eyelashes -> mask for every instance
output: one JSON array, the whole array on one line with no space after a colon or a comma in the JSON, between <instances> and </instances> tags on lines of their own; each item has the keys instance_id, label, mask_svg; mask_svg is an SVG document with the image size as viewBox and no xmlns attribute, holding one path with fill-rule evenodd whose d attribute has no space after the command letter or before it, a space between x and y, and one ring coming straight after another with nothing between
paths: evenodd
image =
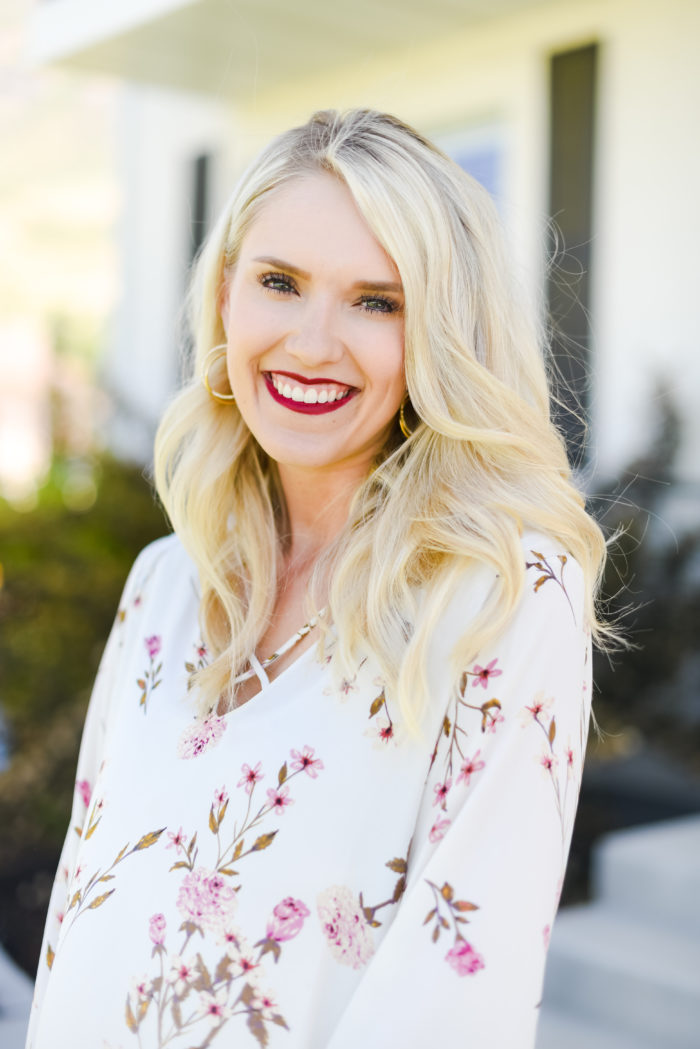
<instances>
[{"instance_id":1,"label":"eyelashes","mask_svg":"<svg viewBox=\"0 0 700 1049\"><path fill-rule=\"evenodd\" d=\"M377 294L361 295L356 304L365 312L376 315L389 315L401 312L402 306L394 299ZM298 294L294 280L290 276L275 272L265 272L258 277L259 283L266 289L276 294L285 295Z\"/></svg>"}]
</instances>

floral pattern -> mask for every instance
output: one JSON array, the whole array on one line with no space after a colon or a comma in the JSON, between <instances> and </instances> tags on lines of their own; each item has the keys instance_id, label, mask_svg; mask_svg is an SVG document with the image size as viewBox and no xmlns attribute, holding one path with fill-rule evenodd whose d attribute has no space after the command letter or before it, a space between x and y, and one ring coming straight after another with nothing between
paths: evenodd
<instances>
[{"instance_id":1,"label":"floral pattern","mask_svg":"<svg viewBox=\"0 0 700 1049\"><path fill-rule=\"evenodd\" d=\"M453 887L446 881L439 889L432 881L425 879L432 892L434 905L425 918L424 924L432 924L432 942L437 943L443 931L454 934L454 942L444 958L458 976L473 975L485 967L483 959L463 936L460 926L468 922L467 913L477 910L477 905L468 901L455 899Z\"/></svg>"},{"instance_id":2,"label":"floral pattern","mask_svg":"<svg viewBox=\"0 0 700 1049\"><path fill-rule=\"evenodd\" d=\"M183 732L178 743L178 754L180 758L189 759L197 757L218 743L226 728L226 722L225 718L211 714L203 719L198 719Z\"/></svg>"},{"instance_id":3,"label":"floral pattern","mask_svg":"<svg viewBox=\"0 0 700 1049\"><path fill-rule=\"evenodd\" d=\"M277 828L256 835L246 849L246 835L283 812L291 802L289 782L300 775L316 780L324 764L307 744L300 749L291 748L292 773L286 761L279 768L276 787L266 790L266 800L256 804L257 789L264 776L260 761L254 767L244 762L237 786L243 799L231 833L223 830L231 824L230 793L225 785L215 789L206 824L216 843L216 851L206 847L212 866L200 865L196 831L187 843L181 827L169 833L168 848L175 848L177 857L169 872L186 872L181 876L175 902L183 941L175 945L167 972L165 968L167 920L162 913L151 915L147 931L160 964L157 974L133 979L124 1010L127 1029L139 1035L149 1016L155 1016L155 1045L161 1049L186 1033L210 1039L234 1017L242 1017L253 1037L264 1047L268 1042L268 1023L288 1027L269 990L263 986L265 972L262 958L269 953L277 964L284 944L298 937L310 912L304 901L288 896L274 906L263 935L251 948L237 922L238 895L244 884L237 868L245 858L271 847L278 833ZM221 950L215 965L209 967L193 946L198 937L212 940Z\"/></svg>"},{"instance_id":4,"label":"floral pattern","mask_svg":"<svg viewBox=\"0 0 700 1049\"><path fill-rule=\"evenodd\" d=\"M335 673L332 635L321 658L284 671L264 688L260 701L227 714L192 717L194 677L210 658L198 634L196 588L189 560L175 538L156 543L138 560L124 594L90 707L76 782L73 814L50 905L28 1048L51 1049L57 1029L78 1049L104 1044L120 1049L190 1049L217 1046L353 1049L384 1049L387 1023L397 1044L416 1044L426 1030L435 1042L483 1042L532 1049L546 951L579 790L590 700L590 669L578 565L546 538L531 536L523 545L523 595L512 621L487 649L476 654L451 691L438 673L423 736L409 732L371 657L362 658L346 677ZM473 610L469 577L440 632L458 639ZM503 951L503 929L518 940L519 951ZM509 1009L502 1009L503 987L508 987Z\"/></svg>"},{"instance_id":5,"label":"floral pattern","mask_svg":"<svg viewBox=\"0 0 700 1049\"><path fill-rule=\"evenodd\" d=\"M155 662L161 650L162 640L158 634L144 638L144 644L146 648L149 660L149 665L137 682L141 692L139 703L143 708L145 714L148 701L152 693L162 682L160 675L163 668L163 662Z\"/></svg>"}]
</instances>

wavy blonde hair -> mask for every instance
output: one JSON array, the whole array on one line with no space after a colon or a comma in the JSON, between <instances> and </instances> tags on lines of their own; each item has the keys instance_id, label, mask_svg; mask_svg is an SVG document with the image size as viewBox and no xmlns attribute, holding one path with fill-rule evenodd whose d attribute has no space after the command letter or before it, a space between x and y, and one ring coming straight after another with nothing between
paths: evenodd
<instances>
[{"instance_id":1,"label":"wavy blonde hair","mask_svg":"<svg viewBox=\"0 0 700 1049\"><path fill-rule=\"evenodd\" d=\"M189 301L194 350L192 376L168 408L156 436L155 475L157 489L174 527L198 568L201 585L200 627L213 660L196 674L203 709L212 709L225 697L235 704L235 681L268 625L274 606L282 557L286 510L275 467L252 436L234 404L217 403L205 390L200 378L206 354L226 340L219 309L226 274L236 263L243 237L270 194L290 180L323 170L344 181L375 237L398 268L405 294L405 377L416 429L404 443L396 432L355 496L345 528L324 560L331 571L325 631L331 622L338 639L333 663L338 674L351 676L359 653L373 652L387 688L411 726L417 726L429 695L426 666L431 637L466 569L485 564L497 572L496 584L453 652L454 679L510 618L523 588L522 530L527 527L549 535L579 561L586 585L588 622L598 640L609 630L597 621L594 602L605 556L605 542L573 482L562 438L552 423L543 338L536 313L519 293L492 200L480 185L416 131L392 116L366 110L318 112L304 125L278 136L245 172L197 261ZM210 378L220 388L227 382L224 363Z\"/></svg>"}]
</instances>

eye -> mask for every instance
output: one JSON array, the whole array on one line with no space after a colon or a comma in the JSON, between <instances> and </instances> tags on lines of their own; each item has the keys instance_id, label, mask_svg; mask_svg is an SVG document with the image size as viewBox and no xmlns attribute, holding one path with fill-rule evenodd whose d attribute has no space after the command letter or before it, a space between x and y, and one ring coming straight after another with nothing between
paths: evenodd
<instances>
[{"instance_id":1,"label":"eye","mask_svg":"<svg viewBox=\"0 0 700 1049\"><path fill-rule=\"evenodd\" d=\"M379 296L363 296L360 301L361 308L367 312L372 313L391 314L399 311L401 308L398 303L391 299Z\"/></svg>"},{"instance_id":2,"label":"eye","mask_svg":"<svg viewBox=\"0 0 700 1049\"><path fill-rule=\"evenodd\" d=\"M260 275L258 279L261 285L267 289L279 294L290 294L296 292L296 288L292 279L288 276L280 273L268 272Z\"/></svg>"}]
</instances>

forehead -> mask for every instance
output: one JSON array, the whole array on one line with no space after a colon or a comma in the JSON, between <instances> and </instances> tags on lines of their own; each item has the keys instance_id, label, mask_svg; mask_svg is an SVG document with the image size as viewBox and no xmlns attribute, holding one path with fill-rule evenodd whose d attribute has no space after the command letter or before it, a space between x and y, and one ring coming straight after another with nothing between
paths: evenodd
<instances>
[{"instance_id":1,"label":"forehead","mask_svg":"<svg viewBox=\"0 0 700 1049\"><path fill-rule=\"evenodd\" d=\"M277 257L306 269L315 262L325 268L341 262L345 265L358 265L371 271L361 274L367 278L386 279L397 276L397 270L392 260L380 244L358 207L349 189L342 180L326 172L316 172L297 177L270 192L261 203L242 241L239 260L248 261L259 255Z\"/></svg>"}]
</instances>

